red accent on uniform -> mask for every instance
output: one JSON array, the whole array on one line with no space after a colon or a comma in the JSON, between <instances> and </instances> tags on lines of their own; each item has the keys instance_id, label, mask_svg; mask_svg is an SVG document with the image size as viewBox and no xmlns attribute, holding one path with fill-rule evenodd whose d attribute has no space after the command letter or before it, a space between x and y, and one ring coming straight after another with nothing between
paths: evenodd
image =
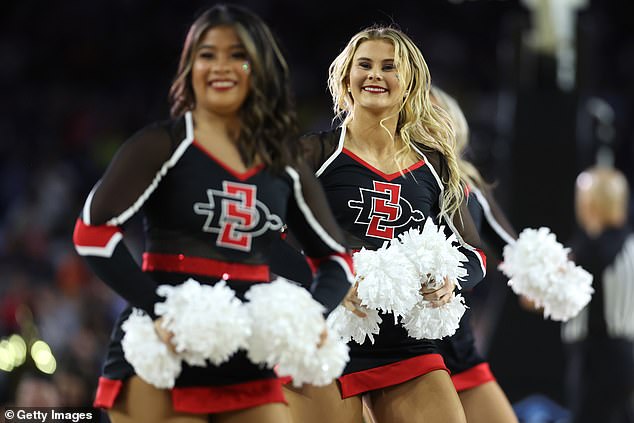
<instances>
[{"instance_id":1,"label":"red accent on uniform","mask_svg":"<svg viewBox=\"0 0 634 423\"><path fill-rule=\"evenodd\" d=\"M481 258L483 265L485 271L486 269L487 260L486 255L483 250L476 248L476 252L478 253Z\"/></svg>"},{"instance_id":2,"label":"red accent on uniform","mask_svg":"<svg viewBox=\"0 0 634 423\"><path fill-rule=\"evenodd\" d=\"M338 378L341 386L342 398L346 398L354 396L370 391L396 385L408 381L436 370L444 370L449 372L440 354L426 354L379 367L344 375Z\"/></svg>"},{"instance_id":3,"label":"red accent on uniform","mask_svg":"<svg viewBox=\"0 0 634 423\"><path fill-rule=\"evenodd\" d=\"M254 265L239 263L234 263L215 260L207 258L185 256L181 254L163 254L147 252L143 254L143 262L142 269L147 272L158 271L201 275L221 278L228 280L270 281L270 271L268 265Z\"/></svg>"},{"instance_id":4,"label":"red accent on uniform","mask_svg":"<svg viewBox=\"0 0 634 423\"><path fill-rule=\"evenodd\" d=\"M225 412L253 407L269 403L286 403L282 390L283 379L265 379L230 385L220 386L190 387L171 388L173 406L175 411L200 414ZM112 380L100 376L95 400L92 406L100 408L112 408L123 385L123 380Z\"/></svg>"},{"instance_id":5,"label":"red accent on uniform","mask_svg":"<svg viewBox=\"0 0 634 423\"><path fill-rule=\"evenodd\" d=\"M256 174L266 166L262 163L254 166L242 173L235 170L231 168L219 159L213 155L201 144L194 139L193 144L195 146L224 169L229 173L239 180L244 181Z\"/></svg>"},{"instance_id":6,"label":"red accent on uniform","mask_svg":"<svg viewBox=\"0 0 634 423\"><path fill-rule=\"evenodd\" d=\"M220 413L249 408L270 403L282 403L287 404L282 389L282 383L280 379L265 379L230 385L195 387L180 387L172 389L172 402L175 411L181 412L205 414L210 413Z\"/></svg>"},{"instance_id":7,"label":"red accent on uniform","mask_svg":"<svg viewBox=\"0 0 634 423\"><path fill-rule=\"evenodd\" d=\"M373 181L374 190L385 193L389 193L389 203L387 200L379 198L376 199L373 207L373 211L387 216L386 220L393 221L397 219L400 211L399 203L401 186L397 184L390 184L377 181Z\"/></svg>"},{"instance_id":8,"label":"red accent on uniform","mask_svg":"<svg viewBox=\"0 0 634 423\"><path fill-rule=\"evenodd\" d=\"M238 184L228 181L223 182L225 192L239 197L240 202L229 202L223 209L223 214L225 223L222 225L218 240L219 245L236 246L240 249L245 249L250 250L252 235L247 233L242 233L235 231L236 228L243 227L250 227L255 217L255 207L256 186L242 184Z\"/></svg>"},{"instance_id":9,"label":"red accent on uniform","mask_svg":"<svg viewBox=\"0 0 634 423\"><path fill-rule=\"evenodd\" d=\"M424 160L421 160L405 169L391 174L386 174L373 166L349 150L345 147L341 150L350 157L368 169L382 177L388 181L391 181L397 178L403 174L406 174L415 170L419 168L425 164Z\"/></svg>"},{"instance_id":10,"label":"red accent on uniform","mask_svg":"<svg viewBox=\"0 0 634 423\"><path fill-rule=\"evenodd\" d=\"M452 374L451 378L457 392L477 387L489 382L496 380L491 371L488 363L484 362L473 367L465 371L456 374Z\"/></svg>"},{"instance_id":11,"label":"red accent on uniform","mask_svg":"<svg viewBox=\"0 0 634 423\"><path fill-rule=\"evenodd\" d=\"M466 197L468 197L471 191L471 188L469 184L465 184L464 189L465 198Z\"/></svg>"},{"instance_id":12,"label":"red accent on uniform","mask_svg":"<svg viewBox=\"0 0 634 423\"><path fill-rule=\"evenodd\" d=\"M317 270L321 263L327 260L332 260L332 257L339 257L343 259L346 263L350 272L354 274L354 270L353 261L351 255L344 253L336 253L329 256L320 258L306 257L306 260L313 274L315 274Z\"/></svg>"},{"instance_id":13,"label":"red accent on uniform","mask_svg":"<svg viewBox=\"0 0 634 423\"><path fill-rule=\"evenodd\" d=\"M279 379L283 385L286 385L291 383L292 381L293 380L291 376L280 376Z\"/></svg>"},{"instance_id":14,"label":"red accent on uniform","mask_svg":"<svg viewBox=\"0 0 634 423\"><path fill-rule=\"evenodd\" d=\"M282 385L286 385L292 382L292 377L290 376L280 376L279 373L279 365L275 365L273 369L275 373L280 381Z\"/></svg>"},{"instance_id":15,"label":"red accent on uniform","mask_svg":"<svg viewBox=\"0 0 634 423\"><path fill-rule=\"evenodd\" d=\"M96 408L112 408L116 398L121 390L123 384L123 380L114 380L103 377L99 377L98 385L93 406Z\"/></svg>"},{"instance_id":16,"label":"red accent on uniform","mask_svg":"<svg viewBox=\"0 0 634 423\"><path fill-rule=\"evenodd\" d=\"M73 240L74 244L78 246L95 247L105 247L115 234L121 233L121 229L116 226L103 225L95 226L86 225L82 220L78 218L74 229Z\"/></svg>"}]
</instances>

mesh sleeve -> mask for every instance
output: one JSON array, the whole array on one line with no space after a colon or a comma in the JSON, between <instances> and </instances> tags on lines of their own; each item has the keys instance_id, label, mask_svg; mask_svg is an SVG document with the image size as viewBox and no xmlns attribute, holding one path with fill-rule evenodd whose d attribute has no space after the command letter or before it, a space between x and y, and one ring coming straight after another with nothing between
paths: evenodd
<instances>
[{"instance_id":1,"label":"mesh sleeve","mask_svg":"<svg viewBox=\"0 0 634 423\"><path fill-rule=\"evenodd\" d=\"M481 204L485 218L482 224L481 232L481 236L484 242L490 247L486 252L492 254L501 260L504 246L512 242L517 239L517 233L496 201L489 190L484 190L475 190L476 199Z\"/></svg>"},{"instance_id":2,"label":"mesh sleeve","mask_svg":"<svg viewBox=\"0 0 634 423\"><path fill-rule=\"evenodd\" d=\"M486 274L486 257L481 247L481 242L479 234L467 207L467 198L465 197L459 209L454 215L452 219L446 216L442 218L452 233L456 235L459 250L467 257L468 261L462 264L468 272L466 278L460 282L463 289L470 289L474 287L483 279ZM438 152L431 152L427 156L434 168L437 172L440 179L439 183L446 189L443 181L448 180L448 169L444 160Z\"/></svg>"},{"instance_id":3,"label":"mesh sleeve","mask_svg":"<svg viewBox=\"0 0 634 423\"><path fill-rule=\"evenodd\" d=\"M111 162L103 177L91 191L75 227L73 238L76 249L84 258L95 273L106 283L134 306L141 308L154 317L153 306L161 298L156 295L156 283L139 268L122 240L123 236L122 225L139 210L160 181L170 157L172 149L171 139L167 131L155 126L141 131L124 143Z\"/></svg>"},{"instance_id":4,"label":"mesh sleeve","mask_svg":"<svg viewBox=\"0 0 634 423\"><path fill-rule=\"evenodd\" d=\"M302 164L294 168L286 168L293 182L293 197L289 204L287 219L289 228L302 247L306 257L314 272L315 276L312 288L313 297L326 307L328 313L336 307L347 293L353 280L352 260L343 244L343 236L331 212L325 195L321 186L306 164Z\"/></svg>"},{"instance_id":5,"label":"mesh sleeve","mask_svg":"<svg viewBox=\"0 0 634 423\"><path fill-rule=\"evenodd\" d=\"M340 132L339 130L335 131L325 132L307 134L300 138L301 154L303 159L314 174L333 152L336 148Z\"/></svg>"}]
</instances>

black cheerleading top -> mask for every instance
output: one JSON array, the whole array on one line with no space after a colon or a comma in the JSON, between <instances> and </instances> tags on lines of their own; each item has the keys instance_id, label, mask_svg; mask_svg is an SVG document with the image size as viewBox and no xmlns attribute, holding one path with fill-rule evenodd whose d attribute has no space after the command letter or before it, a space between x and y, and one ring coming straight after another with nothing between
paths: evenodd
<instances>
[{"instance_id":1,"label":"black cheerleading top","mask_svg":"<svg viewBox=\"0 0 634 423\"><path fill-rule=\"evenodd\" d=\"M467 187L469 192L467 206L474 223L474 225L484 244L487 255L493 255L497 258L501 260L504 246L514 243L518 236L515 230L505 215L488 189L484 188L481 189L471 185Z\"/></svg>"},{"instance_id":2,"label":"black cheerleading top","mask_svg":"<svg viewBox=\"0 0 634 423\"><path fill-rule=\"evenodd\" d=\"M308 256L313 258L319 268L313 288L313 297L331 311L347 293L353 279L350 258L342 244L342 235L330 212L322 188L306 165L286 166L281 173L274 173L262 164L241 173L230 169L195 141L191 114L187 112L182 118L149 126L134 135L120 148L103 177L89 194L75 228L74 241L78 253L84 257L96 274L131 304L154 316L154 304L162 300L156 293L157 281L155 274L174 275L174 283L178 283L178 275L202 275L231 282L269 282L268 250L287 224ZM144 213L145 250L142 269L137 264L122 241L124 224L139 211Z\"/></svg>"},{"instance_id":3,"label":"black cheerleading top","mask_svg":"<svg viewBox=\"0 0 634 423\"><path fill-rule=\"evenodd\" d=\"M475 345L475 339L471 325L472 308L467 308L454 335L440 340L438 344L445 363L451 374L452 381L457 391L459 392L479 386L495 379L486 361L480 354ZM502 258L504 246L514 241L517 237L515 231L491 194L487 187L477 188L471 184L468 188L468 209L484 245L488 257L492 255L499 259ZM462 293L468 306L471 299L471 293L468 289Z\"/></svg>"},{"instance_id":4,"label":"black cheerleading top","mask_svg":"<svg viewBox=\"0 0 634 423\"><path fill-rule=\"evenodd\" d=\"M467 271L466 279L460 282L463 288L472 288L484 277L486 270L484 253L478 247L481 241L464 202L453 220L446 218L439 222L440 209L444 187L443 180L446 176L447 169L444 160L438 152L432 150L424 151L416 149L421 160L403 171L388 175L373 167L344 147L345 131L344 127L333 131L306 136L302 141L305 157L316 173L324 188L335 217L345 234L347 246L353 249L377 249L384 243L413 227L422 227L426 218L431 217L435 223L444 225L448 233L454 233L459 243L459 249L469 260L463 264Z\"/></svg>"}]
</instances>

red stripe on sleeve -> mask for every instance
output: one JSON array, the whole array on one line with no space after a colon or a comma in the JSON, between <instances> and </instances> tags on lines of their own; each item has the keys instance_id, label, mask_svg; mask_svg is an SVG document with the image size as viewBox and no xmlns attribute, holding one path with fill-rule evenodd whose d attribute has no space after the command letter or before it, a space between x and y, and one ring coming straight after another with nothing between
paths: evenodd
<instances>
[{"instance_id":1,"label":"red stripe on sleeve","mask_svg":"<svg viewBox=\"0 0 634 423\"><path fill-rule=\"evenodd\" d=\"M475 250L479 255L482 261L484 269L486 269L487 260L486 255L483 250L476 248Z\"/></svg>"},{"instance_id":2,"label":"red stripe on sleeve","mask_svg":"<svg viewBox=\"0 0 634 423\"><path fill-rule=\"evenodd\" d=\"M75 245L85 247L96 247L103 248L107 246L107 245L114 235L121 232L120 228L116 226L101 225L95 226L86 225L81 219L77 219L73 236L73 241Z\"/></svg>"}]
</instances>

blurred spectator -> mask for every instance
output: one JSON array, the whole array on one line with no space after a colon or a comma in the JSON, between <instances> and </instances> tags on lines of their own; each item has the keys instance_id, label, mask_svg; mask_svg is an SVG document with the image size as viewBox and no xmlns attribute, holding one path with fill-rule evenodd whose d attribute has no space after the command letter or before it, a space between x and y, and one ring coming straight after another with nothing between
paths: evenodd
<instances>
[{"instance_id":1,"label":"blurred spectator","mask_svg":"<svg viewBox=\"0 0 634 423\"><path fill-rule=\"evenodd\" d=\"M628 184L623 174L615 169L596 167L580 173L576 183L576 214L581 230L572 245L572 250L576 263L592 273L595 292L589 305L576 317L562 326L562 337L567 349L567 387L573 423L634 423L634 234L627 222L629 195Z\"/></svg>"}]
</instances>

